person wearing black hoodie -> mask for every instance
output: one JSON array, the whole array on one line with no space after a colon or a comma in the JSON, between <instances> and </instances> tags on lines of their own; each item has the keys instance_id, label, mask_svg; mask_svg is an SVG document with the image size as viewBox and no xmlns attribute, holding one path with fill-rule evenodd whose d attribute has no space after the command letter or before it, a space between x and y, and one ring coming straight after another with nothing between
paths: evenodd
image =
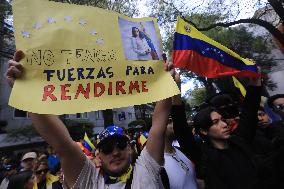
<instances>
[{"instance_id":1,"label":"person wearing black hoodie","mask_svg":"<svg viewBox=\"0 0 284 189\"><path fill-rule=\"evenodd\" d=\"M267 164L263 164L255 159L255 155L251 147L258 121L257 116L257 112L260 100L261 85L260 80L251 80L251 86L248 87L246 96L243 104L238 127L233 133L230 132L230 128L216 109L212 107L208 107L200 111L194 118L194 124L196 131L203 137L204 142L200 144L195 142L191 131L186 122L186 118L183 105L177 104L172 106L172 115L174 130L180 144L182 150L195 164L197 169L196 171L198 177L204 179L206 188L211 189L231 189L272 188L276 187L277 182L272 182L269 176L272 170L266 169Z\"/></svg>"}]
</instances>

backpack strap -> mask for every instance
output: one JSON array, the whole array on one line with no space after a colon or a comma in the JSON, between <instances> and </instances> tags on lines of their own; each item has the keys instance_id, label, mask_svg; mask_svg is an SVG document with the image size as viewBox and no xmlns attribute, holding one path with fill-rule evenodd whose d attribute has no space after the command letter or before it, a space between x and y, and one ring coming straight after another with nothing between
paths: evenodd
<instances>
[{"instance_id":1,"label":"backpack strap","mask_svg":"<svg viewBox=\"0 0 284 189\"><path fill-rule=\"evenodd\" d=\"M164 186L164 189L170 189L170 185L168 176L165 168L163 167L162 166L160 174L163 186Z\"/></svg>"}]
</instances>

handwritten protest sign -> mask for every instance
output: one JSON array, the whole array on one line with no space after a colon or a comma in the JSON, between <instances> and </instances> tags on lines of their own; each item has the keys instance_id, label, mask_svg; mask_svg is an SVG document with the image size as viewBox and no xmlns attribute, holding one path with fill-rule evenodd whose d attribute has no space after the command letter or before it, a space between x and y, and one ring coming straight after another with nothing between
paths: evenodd
<instances>
[{"instance_id":1,"label":"handwritten protest sign","mask_svg":"<svg viewBox=\"0 0 284 189\"><path fill-rule=\"evenodd\" d=\"M162 51L161 40L158 27L154 18L133 19L114 12L92 7L53 2L45 0L15 0L13 7L16 47L24 51L26 57L20 62L25 66L24 78L16 81L10 97L9 104L14 107L23 110L38 113L68 114L128 106L152 102L176 95L179 91L170 75L163 70Z\"/></svg>"}]
</instances>

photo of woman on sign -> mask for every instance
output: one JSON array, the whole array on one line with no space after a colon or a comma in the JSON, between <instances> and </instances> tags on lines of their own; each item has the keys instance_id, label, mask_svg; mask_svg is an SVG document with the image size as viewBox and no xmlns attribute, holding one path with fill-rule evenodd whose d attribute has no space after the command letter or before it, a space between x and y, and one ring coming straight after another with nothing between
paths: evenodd
<instances>
[{"instance_id":1,"label":"photo of woman on sign","mask_svg":"<svg viewBox=\"0 0 284 189\"><path fill-rule=\"evenodd\" d=\"M121 36L123 44L125 58L128 60L162 60L162 56L160 44L160 40L158 37L156 29L153 21L137 22L135 22L129 21L120 17L119 18L119 24Z\"/></svg>"},{"instance_id":2,"label":"photo of woman on sign","mask_svg":"<svg viewBox=\"0 0 284 189\"><path fill-rule=\"evenodd\" d=\"M137 59L140 60L150 60L151 58L150 52L150 48L145 38L141 38L141 36L144 36L140 34L140 30L136 27L132 27L132 36L131 41L132 47L134 52L137 53Z\"/></svg>"}]
</instances>

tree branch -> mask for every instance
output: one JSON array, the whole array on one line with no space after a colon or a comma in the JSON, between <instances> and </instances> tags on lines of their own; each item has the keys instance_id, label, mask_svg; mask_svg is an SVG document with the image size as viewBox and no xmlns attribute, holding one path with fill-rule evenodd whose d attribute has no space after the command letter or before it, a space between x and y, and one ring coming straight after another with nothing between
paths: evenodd
<instances>
[{"instance_id":1,"label":"tree branch","mask_svg":"<svg viewBox=\"0 0 284 189\"><path fill-rule=\"evenodd\" d=\"M216 23L209 26L205 28L198 28L195 23L192 22L188 20L183 17L183 19L187 22L191 24L197 29L200 31L206 31L214 28L217 27L221 26L222 27L229 27L238 24L244 23L255 24L261 26L265 28L284 46L284 34L283 34L276 28L270 23L266 21L259 19L253 19L255 18L247 19L241 19L236 21L225 23Z\"/></svg>"},{"instance_id":2,"label":"tree branch","mask_svg":"<svg viewBox=\"0 0 284 189\"><path fill-rule=\"evenodd\" d=\"M268 0L269 4L273 7L274 11L275 11L282 21L284 21L284 8L282 2L283 4L283 0Z\"/></svg>"}]
</instances>

